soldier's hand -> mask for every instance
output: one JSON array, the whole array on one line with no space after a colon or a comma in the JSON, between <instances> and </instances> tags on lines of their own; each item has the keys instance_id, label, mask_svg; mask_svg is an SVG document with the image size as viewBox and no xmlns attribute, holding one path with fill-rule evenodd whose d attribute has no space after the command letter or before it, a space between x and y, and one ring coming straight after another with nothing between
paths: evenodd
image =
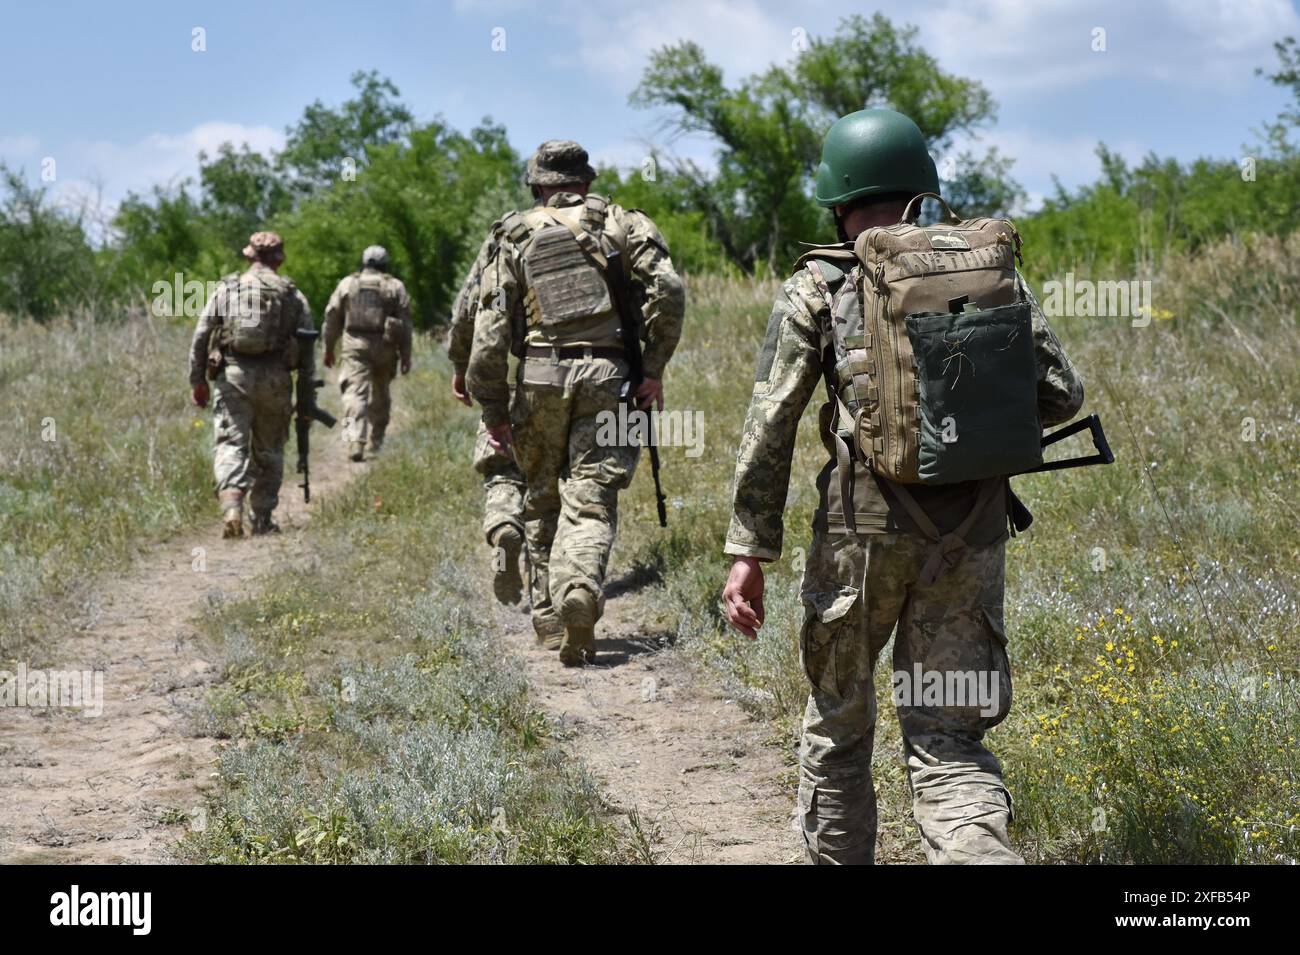
<instances>
[{"instance_id":1,"label":"soldier's hand","mask_svg":"<svg viewBox=\"0 0 1300 955\"><path fill-rule=\"evenodd\" d=\"M332 368L335 363L335 357L332 350L326 350L324 354L323 360L325 367Z\"/></svg>"},{"instance_id":2,"label":"soldier's hand","mask_svg":"<svg viewBox=\"0 0 1300 955\"><path fill-rule=\"evenodd\" d=\"M757 632L764 622L764 573L757 557L735 557L723 593L724 608L729 622L733 627L752 639L756 638Z\"/></svg>"},{"instance_id":3,"label":"soldier's hand","mask_svg":"<svg viewBox=\"0 0 1300 955\"><path fill-rule=\"evenodd\" d=\"M206 408L210 397L209 387L206 382L201 382L192 386L192 401L197 407Z\"/></svg>"},{"instance_id":4,"label":"soldier's hand","mask_svg":"<svg viewBox=\"0 0 1300 955\"><path fill-rule=\"evenodd\" d=\"M410 358L401 359L400 367L402 375L408 375L411 369L411 362Z\"/></svg>"},{"instance_id":5,"label":"soldier's hand","mask_svg":"<svg viewBox=\"0 0 1300 955\"><path fill-rule=\"evenodd\" d=\"M451 387L452 393L455 399L468 407L472 405L472 401L467 391L465 381L465 375L462 373L454 373Z\"/></svg>"},{"instance_id":6,"label":"soldier's hand","mask_svg":"<svg viewBox=\"0 0 1300 955\"><path fill-rule=\"evenodd\" d=\"M664 407L663 388L661 379L644 378L636 393L636 399L637 407L643 410L648 410L653 402L658 411L662 412Z\"/></svg>"},{"instance_id":7,"label":"soldier's hand","mask_svg":"<svg viewBox=\"0 0 1300 955\"><path fill-rule=\"evenodd\" d=\"M513 443L513 435L510 423L504 423L487 429L489 443L496 451L506 453Z\"/></svg>"}]
</instances>

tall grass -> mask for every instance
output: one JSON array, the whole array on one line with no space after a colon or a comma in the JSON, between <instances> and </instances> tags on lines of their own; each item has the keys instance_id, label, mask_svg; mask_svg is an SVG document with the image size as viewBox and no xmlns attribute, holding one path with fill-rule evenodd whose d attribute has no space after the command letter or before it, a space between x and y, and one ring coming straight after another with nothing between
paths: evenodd
<instances>
[{"instance_id":1,"label":"tall grass","mask_svg":"<svg viewBox=\"0 0 1300 955\"><path fill-rule=\"evenodd\" d=\"M0 549L0 661L11 659L62 623L67 597L84 591L92 574L124 565L136 548L180 527L212 504L208 417L188 409L186 353L191 324L136 318L115 324L67 320L46 325L0 319Z\"/></svg>"}]
</instances>

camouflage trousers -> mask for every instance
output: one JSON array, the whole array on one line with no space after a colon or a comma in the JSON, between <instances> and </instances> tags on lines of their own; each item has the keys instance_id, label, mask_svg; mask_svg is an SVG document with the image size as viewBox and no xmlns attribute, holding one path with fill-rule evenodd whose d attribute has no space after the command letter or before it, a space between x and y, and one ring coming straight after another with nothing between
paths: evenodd
<instances>
[{"instance_id":1,"label":"camouflage trousers","mask_svg":"<svg viewBox=\"0 0 1300 955\"><path fill-rule=\"evenodd\" d=\"M805 618L800 637L801 660L811 685L800 748L799 810L807 853L813 863L872 863L878 826L871 766L877 708L874 675L878 656L895 630L892 686L901 726L915 819L930 863L1022 863L1008 843L1011 798L1003 783L1000 764L982 743L984 732L1005 718L1011 704L1011 684L1003 617L1005 543L963 551L958 562L929 587L917 582L931 543L912 534L841 535L815 532L802 587Z\"/></svg>"},{"instance_id":2,"label":"camouflage trousers","mask_svg":"<svg viewBox=\"0 0 1300 955\"><path fill-rule=\"evenodd\" d=\"M491 545L493 534L502 526L514 526L522 537L525 533L524 514L525 480L512 454L499 452L489 444L486 427L480 422L474 450L474 469L483 476L485 496L483 531L485 539Z\"/></svg>"},{"instance_id":3,"label":"camouflage trousers","mask_svg":"<svg viewBox=\"0 0 1300 955\"><path fill-rule=\"evenodd\" d=\"M293 404L290 372L277 362L246 362L237 364L231 359L218 380L213 382L214 450L214 468L217 490L237 489L244 492L253 513L269 515L276 507L283 474L283 449L288 439Z\"/></svg>"},{"instance_id":4,"label":"camouflage trousers","mask_svg":"<svg viewBox=\"0 0 1300 955\"><path fill-rule=\"evenodd\" d=\"M602 358L562 360L528 358L516 393L512 413L516 458L528 484L524 512L529 560L533 623L539 635L559 629L558 608L572 587L586 587L596 596L598 617L603 608L603 584L617 528L618 494L632 481L640 446L597 443L597 432L602 412L617 413L619 390L627 374L625 362Z\"/></svg>"},{"instance_id":5,"label":"camouflage trousers","mask_svg":"<svg viewBox=\"0 0 1300 955\"><path fill-rule=\"evenodd\" d=\"M391 404L390 386L397 370L398 355L395 347L382 341L378 336L371 338L349 335L345 337L339 365L338 380L342 399L344 436L347 441L365 444L369 441L372 448L382 444L390 418Z\"/></svg>"}]
</instances>

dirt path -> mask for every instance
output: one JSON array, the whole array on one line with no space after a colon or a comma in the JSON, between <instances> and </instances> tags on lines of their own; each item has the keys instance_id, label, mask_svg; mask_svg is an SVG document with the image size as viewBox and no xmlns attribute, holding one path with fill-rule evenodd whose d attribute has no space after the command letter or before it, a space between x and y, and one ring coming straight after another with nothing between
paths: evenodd
<instances>
[{"instance_id":1,"label":"dirt path","mask_svg":"<svg viewBox=\"0 0 1300 955\"><path fill-rule=\"evenodd\" d=\"M286 475L276 519L284 533L268 538L222 541L215 503L211 522L201 531L152 546L118 579L106 575L90 599L84 623L49 653L52 668L103 671L103 715L89 718L68 710L0 707L0 862L157 862L169 860L169 848L190 824L189 813L197 811L216 756L214 739L193 737L186 714L217 675L197 649L193 621L205 603L248 593L254 578L286 562L309 556L309 543L301 531L321 502L344 485L360 466L347 464L337 435L313 427L313 502L304 506L292 465L296 459L291 440L286 452Z\"/></svg>"},{"instance_id":2,"label":"dirt path","mask_svg":"<svg viewBox=\"0 0 1300 955\"><path fill-rule=\"evenodd\" d=\"M696 674L677 651L646 630L643 599L634 592L610 598L597 633L599 654L596 666L572 670L559 665L557 654L537 646L526 613L502 609L497 617L512 646L522 656L535 701L556 720L562 747L587 765L617 808L639 822L659 863L777 864L798 861L796 835L792 827L794 776L773 748L764 744L765 728Z\"/></svg>"}]
</instances>

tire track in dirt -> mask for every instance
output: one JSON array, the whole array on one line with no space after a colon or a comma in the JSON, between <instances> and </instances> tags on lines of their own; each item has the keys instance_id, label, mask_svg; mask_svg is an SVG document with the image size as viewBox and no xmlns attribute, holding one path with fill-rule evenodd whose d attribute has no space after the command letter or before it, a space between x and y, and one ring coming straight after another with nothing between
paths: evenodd
<instances>
[{"instance_id":1,"label":"tire track in dirt","mask_svg":"<svg viewBox=\"0 0 1300 955\"><path fill-rule=\"evenodd\" d=\"M561 748L584 763L601 784L607 798L648 836L656 863L784 864L799 861L793 822L794 774L765 741L766 728L718 690L659 635L646 629L645 597L634 593L608 597L605 614L597 629L597 664L580 669L561 666L557 653L537 646L526 611L499 608L497 620L512 649L521 657L534 700L553 719Z\"/></svg>"},{"instance_id":2,"label":"tire track in dirt","mask_svg":"<svg viewBox=\"0 0 1300 955\"><path fill-rule=\"evenodd\" d=\"M148 547L121 575L103 574L95 586L79 628L42 654L52 669L103 671L103 712L90 718L69 710L0 707L0 863L151 863L173 861L170 848L192 822L187 813L199 808L217 756L216 740L196 736L190 716L220 672L200 652L193 622L207 603L244 597L256 589L256 577L289 563L313 560L309 538L301 532L323 500L338 492L363 466L348 464L338 434L313 427L313 502L305 506L293 467L296 458L292 438L286 449L286 476L275 518L283 532L270 537L223 542L215 499L205 528ZM200 553L207 568L194 569Z\"/></svg>"}]
</instances>

